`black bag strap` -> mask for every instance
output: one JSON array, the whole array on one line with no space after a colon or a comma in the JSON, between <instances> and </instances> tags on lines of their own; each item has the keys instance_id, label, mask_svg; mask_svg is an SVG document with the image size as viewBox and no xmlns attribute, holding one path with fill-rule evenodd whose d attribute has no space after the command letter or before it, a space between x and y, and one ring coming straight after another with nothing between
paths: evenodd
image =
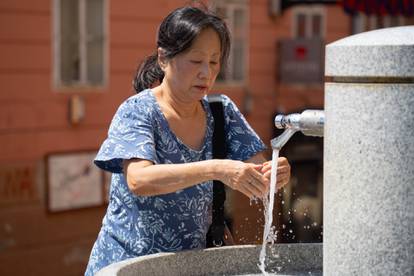
<instances>
[{"instance_id":1,"label":"black bag strap","mask_svg":"<svg viewBox=\"0 0 414 276\"><path fill-rule=\"evenodd\" d=\"M224 229L225 225L224 212L224 202L226 197L224 184L221 181L213 180L213 200L212 223L207 234L207 247L224 246ZM224 128L225 123L224 120L224 110L221 94L212 94L207 96L214 119L213 146L213 158L218 159L224 159L226 155L225 135Z\"/></svg>"}]
</instances>

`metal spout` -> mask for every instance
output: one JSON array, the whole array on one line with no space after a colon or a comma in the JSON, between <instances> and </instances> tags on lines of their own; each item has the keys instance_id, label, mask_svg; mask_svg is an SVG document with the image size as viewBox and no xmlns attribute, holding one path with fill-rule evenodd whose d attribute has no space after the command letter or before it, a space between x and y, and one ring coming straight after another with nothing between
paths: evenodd
<instances>
[{"instance_id":1,"label":"metal spout","mask_svg":"<svg viewBox=\"0 0 414 276\"><path fill-rule=\"evenodd\" d=\"M281 149L287 142L291 137L293 134L297 132L298 131L292 128L287 128L282 134L275 138L271 140L271 146L273 150L281 150Z\"/></svg>"},{"instance_id":2,"label":"metal spout","mask_svg":"<svg viewBox=\"0 0 414 276\"><path fill-rule=\"evenodd\" d=\"M297 113L286 115L277 115L275 118L275 126L280 129L286 129L281 135L271 140L272 149L280 150L286 143L295 132L300 131L305 135L312 136L323 137L324 121L324 110L306 110L301 113Z\"/></svg>"}]
</instances>

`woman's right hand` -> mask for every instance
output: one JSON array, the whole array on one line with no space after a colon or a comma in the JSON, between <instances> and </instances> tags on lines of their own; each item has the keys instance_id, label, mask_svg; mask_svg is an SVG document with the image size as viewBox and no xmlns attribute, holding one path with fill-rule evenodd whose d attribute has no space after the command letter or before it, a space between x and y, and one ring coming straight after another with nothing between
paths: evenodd
<instances>
[{"instance_id":1,"label":"woman's right hand","mask_svg":"<svg viewBox=\"0 0 414 276\"><path fill-rule=\"evenodd\" d=\"M219 176L219 180L232 189L240 191L251 199L254 197L263 198L266 194L269 184L270 184L268 179L262 175L261 171L262 165L260 164L246 163L241 161L229 160L219 160L220 163L218 168L220 177Z\"/></svg>"}]
</instances>

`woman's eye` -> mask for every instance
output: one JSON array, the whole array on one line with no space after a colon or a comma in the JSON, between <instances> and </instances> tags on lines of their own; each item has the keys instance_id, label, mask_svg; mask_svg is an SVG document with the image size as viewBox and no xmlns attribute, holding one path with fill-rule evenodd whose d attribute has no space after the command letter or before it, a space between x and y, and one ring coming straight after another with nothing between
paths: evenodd
<instances>
[{"instance_id":1,"label":"woman's eye","mask_svg":"<svg viewBox=\"0 0 414 276\"><path fill-rule=\"evenodd\" d=\"M191 60L192 63L197 64L201 64L201 61L195 60Z\"/></svg>"},{"instance_id":2,"label":"woman's eye","mask_svg":"<svg viewBox=\"0 0 414 276\"><path fill-rule=\"evenodd\" d=\"M210 64L215 65L217 65L219 63L215 61L211 61Z\"/></svg>"}]
</instances>

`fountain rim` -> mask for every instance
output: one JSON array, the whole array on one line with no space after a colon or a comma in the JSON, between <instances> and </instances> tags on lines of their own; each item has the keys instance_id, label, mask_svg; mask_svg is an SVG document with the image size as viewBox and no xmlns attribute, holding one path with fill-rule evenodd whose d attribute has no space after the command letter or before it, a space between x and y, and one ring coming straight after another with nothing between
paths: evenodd
<instances>
[{"instance_id":1,"label":"fountain rim","mask_svg":"<svg viewBox=\"0 0 414 276\"><path fill-rule=\"evenodd\" d=\"M132 258L112 264L98 271L97 275L134 275L131 272L139 266L141 268L146 267L157 270L162 270L160 267L172 265L179 267L179 263L184 260L188 263L190 263L192 267L199 266L207 260L209 265L220 263L221 266L230 267L236 263L251 267L254 266L258 269L260 251L262 244L249 244L247 245L237 245L203 249L185 250L177 252L168 252L158 253ZM308 269L312 269L322 270L322 247L323 243L280 243L278 244L268 244L266 251L270 250L280 256L277 260L285 263L287 271L292 269L287 262L291 260L294 262L296 258L300 263L298 269L307 269L301 266L312 266ZM302 264L306 258L313 259L307 263ZM313 251L309 255L304 251ZM183 275L192 275L183 271ZM186 267L185 269L190 270L195 268ZM164 275L157 271L156 275ZM172 271L177 268L172 268L171 273L175 275ZM229 271L228 273L234 273L234 271ZM193 259L193 264L190 260ZM229 253L234 252L234 254ZM234 268L229 269L234 270Z\"/></svg>"}]
</instances>

